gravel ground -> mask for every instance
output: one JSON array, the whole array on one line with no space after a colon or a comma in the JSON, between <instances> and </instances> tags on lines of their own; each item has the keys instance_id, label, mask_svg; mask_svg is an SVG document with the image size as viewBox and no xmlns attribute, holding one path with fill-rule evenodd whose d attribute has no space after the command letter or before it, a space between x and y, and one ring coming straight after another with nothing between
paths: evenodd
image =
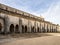
<instances>
[{"instance_id":1,"label":"gravel ground","mask_svg":"<svg viewBox=\"0 0 60 45\"><path fill-rule=\"evenodd\" d=\"M20 40L19 39L9 42L1 44L0 45L60 45L60 36L48 36L44 37L32 38Z\"/></svg>"},{"instance_id":2,"label":"gravel ground","mask_svg":"<svg viewBox=\"0 0 60 45\"><path fill-rule=\"evenodd\" d=\"M60 33L39 33L35 34L31 35L33 34L23 34L19 36L17 33L17 36L11 35L14 37L8 36L10 35L6 36L0 36L0 45L60 45ZM29 38L29 36L30 36L30 37Z\"/></svg>"}]
</instances>

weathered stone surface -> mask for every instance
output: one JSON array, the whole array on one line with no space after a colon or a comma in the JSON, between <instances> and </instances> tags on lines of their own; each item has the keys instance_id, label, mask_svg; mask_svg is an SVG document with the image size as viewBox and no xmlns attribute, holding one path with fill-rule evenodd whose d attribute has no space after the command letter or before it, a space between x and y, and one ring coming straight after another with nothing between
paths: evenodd
<instances>
[{"instance_id":1,"label":"weathered stone surface","mask_svg":"<svg viewBox=\"0 0 60 45\"><path fill-rule=\"evenodd\" d=\"M11 8L11 7L2 4L0 4L0 23L5 26L3 28L2 31L4 31L4 32L15 32L19 30L20 33L24 31L24 33L28 33L28 32L43 32L44 34L45 32L58 32L60 30L59 25L54 24L48 21L45 21L44 18L41 17L41 18L37 16L34 16L34 15L16 9L14 8ZM3 19L1 19L2 17ZM1 23L4 23L4 24ZM16 26L16 25L18 25ZM4 19L4 20L3 20ZM12 25L12 26L11 25Z\"/></svg>"}]
</instances>

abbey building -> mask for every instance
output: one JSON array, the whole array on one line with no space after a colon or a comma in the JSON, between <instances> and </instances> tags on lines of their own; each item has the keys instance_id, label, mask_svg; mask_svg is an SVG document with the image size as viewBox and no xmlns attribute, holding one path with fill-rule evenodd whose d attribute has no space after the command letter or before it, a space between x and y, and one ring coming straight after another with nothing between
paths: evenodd
<instances>
[{"instance_id":1,"label":"abbey building","mask_svg":"<svg viewBox=\"0 0 60 45\"><path fill-rule=\"evenodd\" d=\"M17 9L15 9L11 7L1 4L0 5L0 33L47 33L51 32L49 33L59 32L59 25L58 24L54 24L45 20L43 19L45 18L35 16L35 15L30 14Z\"/></svg>"}]
</instances>

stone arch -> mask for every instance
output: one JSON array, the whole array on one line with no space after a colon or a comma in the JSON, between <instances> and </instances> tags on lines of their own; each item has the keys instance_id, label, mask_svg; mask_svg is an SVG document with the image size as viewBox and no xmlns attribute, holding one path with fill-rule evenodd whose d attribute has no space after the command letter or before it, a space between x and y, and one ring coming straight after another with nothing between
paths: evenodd
<instances>
[{"instance_id":1,"label":"stone arch","mask_svg":"<svg viewBox=\"0 0 60 45\"><path fill-rule=\"evenodd\" d=\"M27 32L27 26L25 26L25 32Z\"/></svg>"},{"instance_id":2,"label":"stone arch","mask_svg":"<svg viewBox=\"0 0 60 45\"><path fill-rule=\"evenodd\" d=\"M24 26L22 24L22 33L24 33Z\"/></svg>"},{"instance_id":3,"label":"stone arch","mask_svg":"<svg viewBox=\"0 0 60 45\"><path fill-rule=\"evenodd\" d=\"M13 33L14 31L14 25L12 23L10 26L10 33Z\"/></svg>"},{"instance_id":4,"label":"stone arch","mask_svg":"<svg viewBox=\"0 0 60 45\"><path fill-rule=\"evenodd\" d=\"M0 22L0 33L2 30L2 24Z\"/></svg>"},{"instance_id":5,"label":"stone arch","mask_svg":"<svg viewBox=\"0 0 60 45\"><path fill-rule=\"evenodd\" d=\"M15 27L15 33L19 33L19 26L18 23Z\"/></svg>"}]
</instances>

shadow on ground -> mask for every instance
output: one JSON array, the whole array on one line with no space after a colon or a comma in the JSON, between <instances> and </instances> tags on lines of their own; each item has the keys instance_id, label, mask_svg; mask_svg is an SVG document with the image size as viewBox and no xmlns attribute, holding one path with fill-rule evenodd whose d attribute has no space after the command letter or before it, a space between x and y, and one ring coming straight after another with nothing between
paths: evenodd
<instances>
[{"instance_id":1,"label":"shadow on ground","mask_svg":"<svg viewBox=\"0 0 60 45\"><path fill-rule=\"evenodd\" d=\"M27 38L32 38L45 36L54 36L48 33L26 33L14 34L16 33L12 34L0 35L0 39L12 38L18 38L22 37Z\"/></svg>"}]
</instances>

